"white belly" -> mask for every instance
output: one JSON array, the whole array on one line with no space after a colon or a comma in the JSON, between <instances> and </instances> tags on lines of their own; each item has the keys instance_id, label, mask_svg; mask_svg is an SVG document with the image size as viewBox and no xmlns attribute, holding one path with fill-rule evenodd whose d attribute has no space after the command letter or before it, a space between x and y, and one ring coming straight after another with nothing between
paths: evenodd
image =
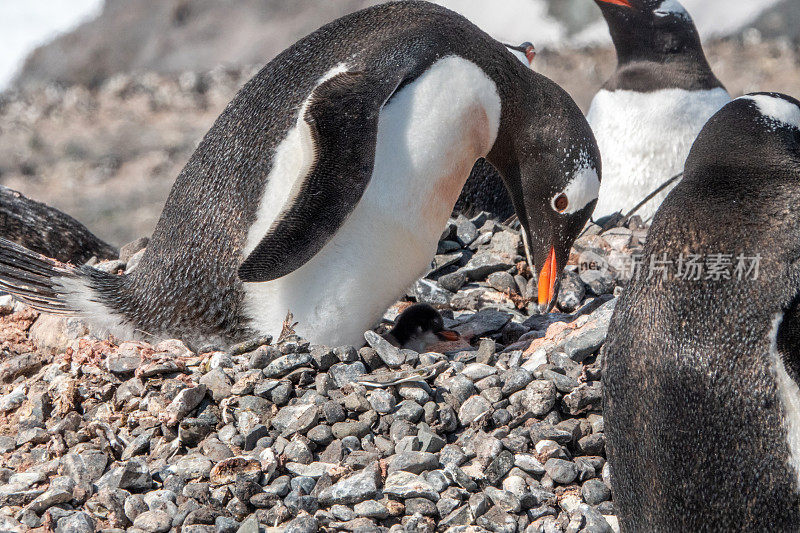
<instances>
[{"instance_id":1,"label":"white belly","mask_svg":"<svg viewBox=\"0 0 800 533\"><path fill-rule=\"evenodd\" d=\"M722 87L708 91L688 91L680 89L666 89L650 93L601 90L594 98L587 118L594 132L601 152L603 165L602 181L598 203L594 213L595 219L621 211L625 214L649 194L670 178L682 171L693 142L709 118L731 100L728 94ZM653 215L669 191L664 191L637 212L646 220Z\"/></svg>"},{"instance_id":2,"label":"white belly","mask_svg":"<svg viewBox=\"0 0 800 533\"><path fill-rule=\"evenodd\" d=\"M476 159L488 153L495 140L499 126L501 103L494 83L475 65L458 56L441 59L418 79L398 93L382 111L380 116L373 175L359 203L332 239L305 265L288 275L270 282L245 284L245 305L252 327L261 332L277 335L288 312L292 313L297 324L296 331L310 341L329 345L362 344L364 331L373 326L387 308L426 270L436 249L438 238ZM309 166L303 155L309 153L304 124L298 123L298 128L279 146L274 167L284 173L279 180L271 174L259 214L260 220L249 230L248 252L264 237L264 230L275 216L275 199L289 199L288 187L304 176ZM286 171L295 169L294 179L287 179Z\"/></svg>"},{"instance_id":3,"label":"white belly","mask_svg":"<svg viewBox=\"0 0 800 533\"><path fill-rule=\"evenodd\" d=\"M784 424L787 435L787 442L789 453L788 462L795 475L795 487L800 491L800 389L795 381L791 378L786 369L781 355L777 347L777 335L779 327L784 317L784 313L778 313L774 319L771 334L771 343L770 354L773 366L772 370L777 381L777 389L784 416Z\"/></svg>"}]
</instances>

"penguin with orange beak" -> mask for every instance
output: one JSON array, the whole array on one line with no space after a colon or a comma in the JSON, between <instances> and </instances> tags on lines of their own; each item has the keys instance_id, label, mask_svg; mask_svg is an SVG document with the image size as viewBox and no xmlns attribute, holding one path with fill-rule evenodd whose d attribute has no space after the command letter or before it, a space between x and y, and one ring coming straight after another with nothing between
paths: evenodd
<instances>
[{"instance_id":1,"label":"penguin with orange beak","mask_svg":"<svg viewBox=\"0 0 800 533\"><path fill-rule=\"evenodd\" d=\"M686 158L695 139L709 118L731 100L729 94L714 74L705 56L700 37L689 13L677 0L595 0L607 22L618 58L617 69L593 99L587 118L596 136L603 157L604 179L594 217L604 217L619 212L626 214L652 192L683 171ZM666 188L636 211L645 219L651 218L670 190Z\"/></svg>"},{"instance_id":2,"label":"penguin with orange beak","mask_svg":"<svg viewBox=\"0 0 800 533\"><path fill-rule=\"evenodd\" d=\"M146 251L135 271L119 277L97 269L60 264L0 238L0 287L40 310L85 317L97 328L121 338L180 338L196 344L228 345L258 335L281 335L290 313L298 335L320 345L356 345L393 302L429 268L443 230L475 162L482 157L498 171L519 219L532 267L541 270L541 306L551 309L571 245L593 212L600 186L600 154L591 129L573 99L555 83L522 64L509 49L454 12L426 1L382 3L329 23L285 50L246 83L221 115L176 180Z\"/></svg>"}]
</instances>

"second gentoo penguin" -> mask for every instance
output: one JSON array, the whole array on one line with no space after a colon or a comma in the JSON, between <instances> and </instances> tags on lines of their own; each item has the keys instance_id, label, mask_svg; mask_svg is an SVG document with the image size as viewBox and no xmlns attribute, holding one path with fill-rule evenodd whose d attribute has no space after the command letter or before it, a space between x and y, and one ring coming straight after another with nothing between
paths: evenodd
<instances>
[{"instance_id":1,"label":"second gentoo penguin","mask_svg":"<svg viewBox=\"0 0 800 533\"><path fill-rule=\"evenodd\" d=\"M800 113L800 102L786 95L762 93L742 97L723 107L702 130L687 160L685 175L657 212L645 246L643 265L658 265L652 277L646 272L631 282L617 305L604 350L604 414L614 502L624 532L711 531L800 531L800 296Z\"/></svg>"},{"instance_id":2,"label":"second gentoo penguin","mask_svg":"<svg viewBox=\"0 0 800 533\"><path fill-rule=\"evenodd\" d=\"M594 98L587 116L596 136L603 159L603 184L594 217L599 218L621 211L624 215L670 178L682 172L687 155L698 133L709 118L730 100L728 93L712 71L705 56L699 35L689 14L677 0L596 0L607 22L616 50L618 62L616 71ZM646 220L652 216L669 191L668 187L636 212Z\"/></svg>"},{"instance_id":3,"label":"second gentoo penguin","mask_svg":"<svg viewBox=\"0 0 800 533\"><path fill-rule=\"evenodd\" d=\"M518 215L532 264L542 271L540 304L552 308L571 244L594 209L600 182L600 159L594 136L573 100L553 82L525 67L507 48L452 11L428 2L408 1L383 4L350 14L320 28L277 56L245 84L211 128L176 180L151 240L136 270L125 276L52 265L5 242L0 247L0 284L41 308L87 315L119 336L146 335L230 342L256 334L278 334L290 312L298 334L313 342L331 345L357 344L394 301L428 268L439 238L474 162L484 155L502 175Z\"/></svg>"}]
</instances>

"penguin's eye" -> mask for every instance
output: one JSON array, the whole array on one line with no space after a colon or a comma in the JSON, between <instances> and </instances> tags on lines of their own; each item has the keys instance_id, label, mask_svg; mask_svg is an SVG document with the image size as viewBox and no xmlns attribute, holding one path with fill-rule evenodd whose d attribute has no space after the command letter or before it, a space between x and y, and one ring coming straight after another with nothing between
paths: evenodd
<instances>
[{"instance_id":1,"label":"penguin's eye","mask_svg":"<svg viewBox=\"0 0 800 533\"><path fill-rule=\"evenodd\" d=\"M567 196L565 193L561 193L553 199L552 203L553 207L557 212L562 213L568 209L569 205L569 201Z\"/></svg>"}]
</instances>

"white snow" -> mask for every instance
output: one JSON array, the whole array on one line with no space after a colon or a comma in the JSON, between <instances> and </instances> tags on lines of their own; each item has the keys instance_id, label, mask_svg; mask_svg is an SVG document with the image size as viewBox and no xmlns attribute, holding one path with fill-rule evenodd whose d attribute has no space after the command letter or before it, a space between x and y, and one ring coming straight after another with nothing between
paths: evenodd
<instances>
[{"instance_id":1,"label":"white snow","mask_svg":"<svg viewBox=\"0 0 800 533\"><path fill-rule=\"evenodd\" d=\"M547 12L547 6L543 0L504 0L489 2L485 0L433 0L437 3L461 14L469 19L495 38L513 45L520 44L527 41L533 42L536 46L565 44L566 30L556 19L550 17ZM587 8L592 8L591 2L587 0Z\"/></svg>"},{"instance_id":2,"label":"white snow","mask_svg":"<svg viewBox=\"0 0 800 533\"><path fill-rule=\"evenodd\" d=\"M760 14L781 0L752 0L742 1L720 0L683 0L681 2L691 15L695 22L702 37L705 38L733 33L745 27L756 19Z\"/></svg>"},{"instance_id":3,"label":"white snow","mask_svg":"<svg viewBox=\"0 0 800 533\"><path fill-rule=\"evenodd\" d=\"M759 15L781 0L750 0L744 2L725 0L680 0L680 2L692 18L702 38L706 39L717 36L725 36L736 32L746 27L757 19ZM602 44L611 42L607 26L603 20L599 20L572 36L567 44L574 45ZM678 2L674 0L668 0L664 2L663 10L678 11ZM550 43L531 41L538 46L543 46Z\"/></svg>"},{"instance_id":4,"label":"white snow","mask_svg":"<svg viewBox=\"0 0 800 533\"><path fill-rule=\"evenodd\" d=\"M565 29L561 23L547 14L547 6L543 0L504 0L492 3L491 8L486 8L486 0L434 0L440 4L461 13L497 39L509 41L511 45L531 40L537 47L551 46L580 45L611 42L606 23L601 19L568 38ZM690 13L702 37L706 38L734 33L752 22L765 10L781 0L755 0L741 1L719 0L680 0L680 4ZM675 11L679 9L675 0L666 0L663 9ZM598 9L590 0L586 0L587 9Z\"/></svg>"},{"instance_id":5,"label":"white snow","mask_svg":"<svg viewBox=\"0 0 800 533\"><path fill-rule=\"evenodd\" d=\"M34 48L50 40L59 34L72 28L87 19L97 14L102 6L103 0L0 0L0 74L0 91L9 83L25 58Z\"/></svg>"}]
</instances>

